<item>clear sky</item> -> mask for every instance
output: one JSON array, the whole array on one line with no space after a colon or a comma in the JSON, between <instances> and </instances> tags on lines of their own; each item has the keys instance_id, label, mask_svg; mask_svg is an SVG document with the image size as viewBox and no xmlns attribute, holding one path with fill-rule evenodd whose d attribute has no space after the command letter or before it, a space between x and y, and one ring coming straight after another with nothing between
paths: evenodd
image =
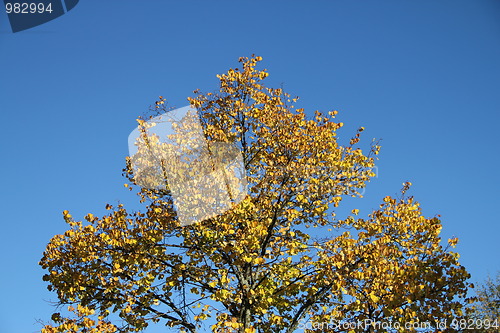
<instances>
[{"instance_id":1,"label":"clear sky","mask_svg":"<svg viewBox=\"0 0 500 333\"><path fill-rule=\"evenodd\" d=\"M136 209L135 197L123 188L121 172L127 152L127 139L138 117L162 94L173 106L182 107L195 88L211 91L217 88L216 74L238 66L237 58L254 53L263 57L262 67L269 70L268 84L302 97L300 104L308 110L339 110L339 119L347 125L340 132L341 140L347 141L358 126L365 126L364 143L366 148L372 138L382 138L378 177L367 187L365 199L348 200L349 209L360 208L362 216L377 207L384 196L397 194L403 181L413 182L411 193L421 203L426 216L442 215L444 237L458 236L461 261L479 282L500 269L499 215L500 155L500 2L496 0L340 1L180 1L82 0L73 10L55 20L29 30L12 34L5 12L0 12L0 110L1 114L0 171L2 176L0 253L1 271L0 332L36 332L41 328L36 319L48 320L53 309L47 302L55 299L41 279L43 272L37 264L48 241L53 235L67 230L60 213L67 208L78 219L89 213L102 214L106 203L124 202ZM165 328L148 331L165 332Z\"/></svg>"}]
</instances>

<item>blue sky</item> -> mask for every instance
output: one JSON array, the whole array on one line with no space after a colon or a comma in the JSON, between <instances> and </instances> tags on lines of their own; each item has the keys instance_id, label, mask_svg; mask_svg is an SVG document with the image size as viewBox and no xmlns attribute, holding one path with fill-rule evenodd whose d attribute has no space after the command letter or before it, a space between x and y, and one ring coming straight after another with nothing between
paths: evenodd
<instances>
[{"instance_id":1,"label":"blue sky","mask_svg":"<svg viewBox=\"0 0 500 333\"><path fill-rule=\"evenodd\" d=\"M122 202L138 208L133 195L123 188L121 172L127 152L127 139L138 117L162 94L173 106L182 107L195 88L210 91L217 88L216 74L238 66L237 58L254 53L263 57L262 68L269 69L268 85L279 87L282 83L287 92L301 97L300 102L308 111L339 109L339 119L347 125L340 131L341 140L347 141L358 126L365 126L363 137L366 148L372 138L382 138L378 166L380 175L367 187L365 199L347 200L348 208L360 208L363 215L378 206L384 196L397 194L403 181L413 182L411 193L420 201L426 216L442 215L444 237L458 236L461 261L479 282L500 269L499 176L500 64L500 2L495 0L343 1L105 1L82 1L73 10L57 19L29 30L12 34L5 13L0 13L0 107L2 123L0 150L3 191L0 200L2 229L0 247L1 273L0 332L37 332L40 328L35 319L48 319L53 309L46 301L55 299L41 279L44 272L37 265L47 242L53 235L67 230L60 213L67 208L78 219L89 213L102 214L106 203Z\"/></svg>"}]
</instances>

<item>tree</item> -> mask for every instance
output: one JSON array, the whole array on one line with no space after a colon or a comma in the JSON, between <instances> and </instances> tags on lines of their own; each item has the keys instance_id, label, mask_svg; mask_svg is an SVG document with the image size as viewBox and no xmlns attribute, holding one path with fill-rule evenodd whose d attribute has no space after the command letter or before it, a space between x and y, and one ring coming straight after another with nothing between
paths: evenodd
<instances>
[{"instance_id":1,"label":"tree","mask_svg":"<svg viewBox=\"0 0 500 333\"><path fill-rule=\"evenodd\" d=\"M335 121L335 111L324 114L317 111L312 119L308 119L304 110L294 106L297 100L279 89L267 88L263 84L268 72L255 69L261 57L239 59L242 66L219 76L220 87L217 92L204 94L198 91L188 102L200 112L204 136L211 145L226 144L238 147L242 155L249 195L223 213L183 227L178 219L168 179L164 186L137 187L140 172L145 180L154 168L163 172L169 161L161 160L154 166L143 163L142 170L135 169L130 158L123 172L129 181L129 188L136 188L145 208L143 212L128 212L123 205L107 206L110 213L100 218L88 213L84 222L74 220L68 211L62 213L70 228L65 233L52 238L40 263L47 272L44 279L57 294L59 305L69 305L73 315L53 314L53 323L45 326L42 332L136 332L159 321L182 332L208 331L204 321L211 322L213 332L293 332L300 328L313 332L318 324L373 320L403 323L418 320L432 322L461 315L462 301L467 291L469 274L458 262L458 255L448 249L458 241L453 238L446 247L441 246L439 218L424 218L418 203L406 194L411 183L405 183L400 198L385 197L379 208L365 219L357 217L357 209L346 219L336 219L335 211L344 196L361 196L360 191L374 175L373 168L379 147L375 142L366 154L357 146L364 128L360 128L347 145L340 145L335 134L344 124ZM386 331L368 324L364 327L322 327L324 331ZM167 111L161 96L155 107L159 111ZM399 332L415 331L401 326ZM193 174L181 174L176 176L191 178Z\"/></svg>"},{"instance_id":2,"label":"tree","mask_svg":"<svg viewBox=\"0 0 500 333\"><path fill-rule=\"evenodd\" d=\"M485 282L479 285L476 290L476 296L472 305L467 308L467 318L468 329L463 330L469 332L476 332L480 333L485 332L500 332L500 272L498 272L495 278L488 276Z\"/></svg>"},{"instance_id":3,"label":"tree","mask_svg":"<svg viewBox=\"0 0 500 333\"><path fill-rule=\"evenodd\" d=\"M477 308L479 313L482 318L487 318L492 321L496 320L500 321L500 272L498 272L495 279L494 279L489 276L485 282L481 285L479 287L477 291L478 298L480 303Z\"/></svg>"}]
</instances>

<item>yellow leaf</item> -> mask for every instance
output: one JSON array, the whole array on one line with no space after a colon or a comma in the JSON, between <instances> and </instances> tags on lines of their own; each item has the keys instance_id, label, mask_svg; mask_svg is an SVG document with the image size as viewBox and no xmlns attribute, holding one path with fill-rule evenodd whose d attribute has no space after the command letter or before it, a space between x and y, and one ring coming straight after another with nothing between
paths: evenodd
<instances>
[{"instance_id":1,"label":"yellow leaf","mask_svg":"<svg viewBox=\"0 0 500 333\"><path fill-rule=\"evenodd\" d=\"M369 295L371 299L374 303L378 303L379 299L380 298L375 295L376 294L370 293Z\"/></svg>"}]
</instances>

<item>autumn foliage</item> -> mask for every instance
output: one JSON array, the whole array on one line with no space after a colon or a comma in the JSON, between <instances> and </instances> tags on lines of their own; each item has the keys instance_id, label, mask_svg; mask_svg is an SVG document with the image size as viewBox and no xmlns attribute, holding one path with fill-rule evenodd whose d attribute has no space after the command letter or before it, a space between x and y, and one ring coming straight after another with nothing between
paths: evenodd
<instances>
[{"instance_id":1,"label":"autumn foliage","mask_svg":"<svg viewBox=\"0 0 500 333\"><path fill-rule=\"evenodd\" d=\"M70 228L66 232L51 239L40 263L47 273L43 278L57 295L60 304L69 305L72 313L54 314L52 323L45 326L43 332L137 332L151 324L159 322L179 332L228 332L249 333L296 332L304 322L359 321L367 319L397 322L423 321L434 322L461 316L462 299L466 296L468 273L458 262L458 255L448 250L456 241L443 247L440 236L441 222L437 217L423 217L419 204L407 194L410 184L405 182L400 198L386 197L378 209L365 218L359 218L357 209L346 219L336 219L335 210L345 196L361 196L361 191L374 175L373 170L379 148L375 143L365 152L358 146L363 128L359 129L347 146L339 144L336 133L344 125L335 119L336 112L316 113L310 119L303 109L293 107L297 100L280 89L267 88L262 84L269 73L255 68L261 57L240 58L241 67L218 76L221 87L214 93L197 93L188 102L199 111L205 137L210 142L235 144L242 152L249 194L225 213L187 226L180 226L168 187L156 189L139 188L134 181L134 171L129 162L125 170L129 188L136 188L145 209L140 212L128 212L122 205L108 206L109 214L101 217L88 214L83 221L76 221L66 210L63 215ZM160 112L166 108L162 97L155 105Z\"/></svg>"}]
</instances>

